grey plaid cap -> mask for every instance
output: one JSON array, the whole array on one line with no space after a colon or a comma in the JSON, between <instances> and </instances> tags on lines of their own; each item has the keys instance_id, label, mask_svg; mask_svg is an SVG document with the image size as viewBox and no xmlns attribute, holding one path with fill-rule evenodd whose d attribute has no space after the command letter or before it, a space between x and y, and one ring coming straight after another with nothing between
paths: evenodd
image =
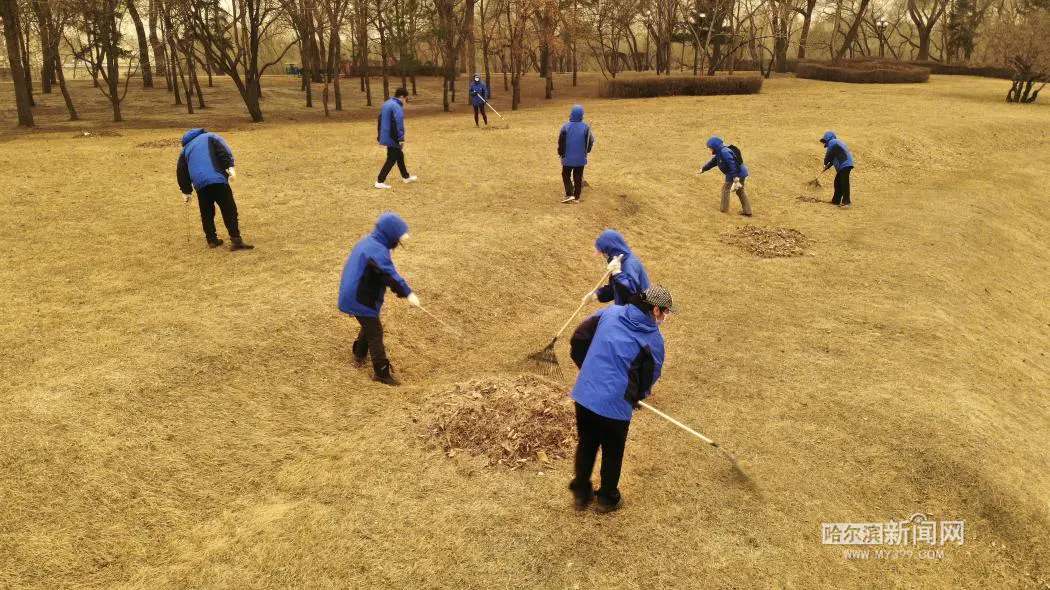
<instances>
[{"instance_id":1,"label":"grey plaid cap","mask_svg":"<svg viewBox=\"0 0 1050 590\"><path fill-rule=\"evenodd\" d=\"M674 314L678 312L677 308L673 305L671 293L665 287L658 285L654 285L647 289L643 294L642 300L655 307L665 309L670 313Z\"/></svg>"}]
</instances>

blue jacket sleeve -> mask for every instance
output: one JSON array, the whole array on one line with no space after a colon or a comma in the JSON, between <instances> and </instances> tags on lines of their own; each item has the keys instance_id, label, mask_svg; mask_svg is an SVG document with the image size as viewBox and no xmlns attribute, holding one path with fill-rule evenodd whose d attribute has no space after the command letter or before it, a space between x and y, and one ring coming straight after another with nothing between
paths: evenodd
<instances>
[{"instance_id":1,"label":"blue jacket sleeve","mask_svg":"<svg viewBox=\"0 0 1050 590\"><path fill-rule=\"evenodd\" d=\"M180 189L184 195L190 195L193 191L192 182L189 173L187 161L184 153L180 153L177 165L177 178Z\"/></svg>"},{"instance_id":2,"label":"blue jacket sleeve","mask_svg":"<svg viewBox=\"0 0 1050 590\"><path fill-rule=\"evenodd\" d=\"M640 286L636 278L629 275L625 270L612 277L611 279L626 289L632 294L637 294L640 290ZM611 285L609 285L610 292L613 288Z\"/></svg>"},{"instance_id":3,"label":"blue jacket sleeve","mask_svg":"<svg viewBox=\"0 0 1050 590\"><path fill-rule=\"evenodd\" d=\"M712 157L710 161L702 167L702 171L706 172L717 165L717 157Z\"/></svg>"},{"instance_id":4,"label":"blue jacket sleeve","mask_svg":"<svg viewBox=\"0 0 1050 590\"><path fill-rule=\"evenodd\" d=\"M395 111L395 119L397 130L398 142L405 142L404 114L403 110L399 109Z\"/></svg>"},{"instance_id":5,"label":"blue jacket sleeve","mask_svg":"<svg viewBox=\"0 0 1050 590\"><path fill-rule=\"evenodd\" d=\"M389 257L382 257L369 259L369 263L375 266L381 273L387 286L394 292L397 297L402 298L406 297L413 292L406 280L399 274Z\"/></svg>"},{"instance_id":6,"label":"blue jacket sleeve","mask_svg":"<svg viewBox=\"0 0 1050 590\"><path fill-rule=\"evenodd\" d=\"M217 136L213 136L209 138L209 148L212 159L218 170L224 173L228 169L234 167L234 158L231 150L226 142Z\"/></svg>"},{"instance_id":7,"label":"blue jacket sleeve","mask_svg":"<svg viewBox=\"0 0 1050 590\"><path fill-rule=\"evenodd\" d=\"M587 138L587 153L590 153L596 141L596 138L588 127Z\"/></svg>"}]
</instances>

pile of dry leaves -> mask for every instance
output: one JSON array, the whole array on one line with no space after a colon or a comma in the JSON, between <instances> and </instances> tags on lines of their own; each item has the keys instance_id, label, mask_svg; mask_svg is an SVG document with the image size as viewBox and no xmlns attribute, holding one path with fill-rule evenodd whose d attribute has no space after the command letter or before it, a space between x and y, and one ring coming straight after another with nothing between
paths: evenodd
<instances>
[{"instance_id":1,"label":"pile of dry leaves","mask_svg":"<svg viewBox=\"0 0 1050 590\"><path fill-rule=\"evenodd\" d=\"M795 257L804 255L808 240L802 233L797 230L789 228L775 228L761 227L748 224L733 231L721 234L721 242L731 245L736 246L750 253L762 258Z\"/></svg>"},{"instance_id":2,"label":"pile of dry leaves","mask_svg":"<svg viewBox=\"0 0 1050 590\"><path fill-rule=\"evenodd\" d=\"M454 384L434 394L428 413L432 417L427 426L427 438L441 447L450 458L461 452L488 457L490 465L500 465L514 469L535 461L546 463L569 456L575 444L575 422L573 405L563 385L532 375L522 375L515 377L495 377Z\"/></svg>"}]
</instances>

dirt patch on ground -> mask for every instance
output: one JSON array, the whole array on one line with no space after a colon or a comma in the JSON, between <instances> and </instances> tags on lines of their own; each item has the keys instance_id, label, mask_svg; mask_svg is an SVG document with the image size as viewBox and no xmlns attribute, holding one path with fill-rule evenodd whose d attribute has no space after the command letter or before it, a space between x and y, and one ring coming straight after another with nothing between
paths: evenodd
<instances>
[{"instance_id":1,"label":"dirt patch on ground","mask_svg":"<svg viewBox=\"0 0 1050 590\"><path fill-rule=\"evenodd\" d=\"M820 198L807 195L799 195L797 198L798 201L810 203L827 203L826 200Z\"/></svg>"},{"instance_id":2,"label":"dirt patch on ground","mask_svg":"<svg viewBox=\"0 0 1050 590\"><path fill-rule=\"evenodd\" d=\"M116 131L107 129L100 129L102 130L90 131L83 131L73 136L74 138L87 139L105 137L122 137L122 134Z\"/></svg>"},{"instance_id":3,"label":"dirt patch on ground","mask_svg":"<svg viewBox=\"0 0 1050 590\"><path fill-rule=\"evenodd\" d=\"M181 142L179 138L166 138L137 144L136 147L141 148L168 148L181 147Z\"/></svg>"},{"instance_id":4,"label":"dirt patch on ground","mask_svg":"<svg viewBox=\"0 0 1050 590\"><path fill-rule=\"evenodd\" d=\"M797 230L789 228L776 228L760 227L749 224L721 235L721 242L731 245L736 246L750 253L762 258L795 257L804 255L809 241L802 233Z\"/></svg>"},{"instance_id":5,"label":"dirt patch on ground","mask_svg":"<svg viewBox=\"0 0 1050 590\"><path fill-rule=\"evenodd\" d=\"M522 375L515 377L494 377L453 384L435 392L428 413L434 417L426 427L427 440L443 449L447 456L453 457L462 452L489 458L489 466L498 465L513 469L535 462L545 463L567 457L573 449L575 438L575 421L572 403L564 386L534 375Z\"/></svg>"}]
</instances>

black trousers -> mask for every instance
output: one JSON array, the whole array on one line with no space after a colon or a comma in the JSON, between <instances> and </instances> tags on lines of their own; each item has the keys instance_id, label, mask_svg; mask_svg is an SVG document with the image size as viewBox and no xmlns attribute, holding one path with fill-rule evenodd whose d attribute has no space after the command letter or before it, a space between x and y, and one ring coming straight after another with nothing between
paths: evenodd
<instances>
[{"instance_id":1,"label":"black trousers","mask_svg":"<svg viewBox=\"0 0 1050 590\"><path fill-rule=\"evenodd\" d=\"M592 492L591 476L599 448L602 452L601 477L601 485L597 494L598 501L605 504L614 504L619 501L620 495L618 485L630 422L603 417L577 403L575 404L578 439L575 461L575 478L569 486L577 496L589 499Z\"/></svg>"},{"instance_id":2,"label":"black trousers","mask_svg":"<svg viewBox=\"0 0 1050 590\"><path fill-rule=\"evenodd\" d=\"M399 147L387 147L387 158L378 176L378 182L383 183L387 177L396 162L402 178L409 178L410 175L406 167L403 150Z\"/></svg>"},{"instance_id":3,"label":"black trousers","mask_svg":"<svg viewBox=\"0 0 1050 590\"><path fill-rule=\"evenodd\" d=\"M575 167L563 166L562 171L562 176L566 197L574 197L579 200L583 187L583 182L584 166Z\"/></svg>"},{"instance_id":4,"label":"black trousers","mask_svg":"<svg viewBox=\"0 0 1050 590\"><path fill-rule=\"evenodd\" d=\"M486 125L488 124L486 111L484 105L479 106L477 105L473 105L474 119L477 126L479 123L479 111Z\"/></svg>"},{"instance_id":5,"label":"black trousers","mask_svg":"<svg viewBox=\"0 0 1050 590\"><path fill-rule=\"evenodd\" d=\"M386 355L383 338L384 332L380 317L370 317L354 316L360 325L361 329L352 347L353 353L357 358L362 359L370 354L375 373L379 376L384 376L389 373L389 361Z\"/></svg>"},{"instance_id":6,"label":"black trousers","mask_svg":"<svg viewBox=\"0 0 1050 590\"><path fill-rule=\"evenodd\" d=\"M847 205L851 204L850 195L850 183L849 178L852 167L847 167L837 171L834 182L834 193L832 203L836 205Z\"/></svg>"},{"instance_id":7,"label":"black trousers","mask_svg":"<svg viewBox=\"0 0 1050 590\"><path fill-rule=\"evenodd\" d=\"M224 224L231 238L240 238L237 209L230 184L219 183L207 186L197 191L198 201L204 233L209 242L214 242L217 238L214 218L216 203L221 211Z\"/></svg>"}]
</instances>

